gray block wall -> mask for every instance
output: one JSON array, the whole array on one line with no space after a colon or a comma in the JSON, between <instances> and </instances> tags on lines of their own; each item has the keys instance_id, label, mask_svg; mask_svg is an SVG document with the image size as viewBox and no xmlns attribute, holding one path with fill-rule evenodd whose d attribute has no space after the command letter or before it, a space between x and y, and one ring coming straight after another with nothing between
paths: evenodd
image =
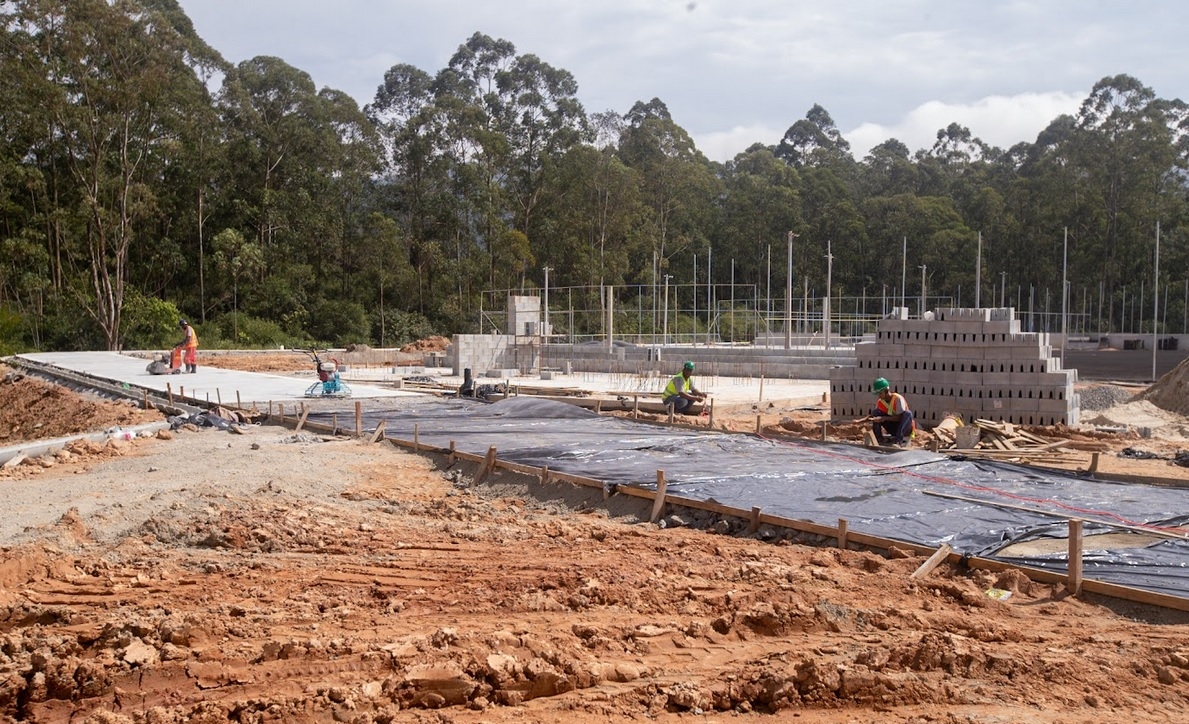
<instances>
[{"instance_id":1,"label":"gray block wall","mask_svg":"<svg viewBox=\"0 0 1189 724\"><path fill-rule=\"evenodd\" d=\"M1060 360L1053 357L1047 333L1021 333L1013 308L945 308L934 311L934 319L888 319L880 321L875 341L855 346L855 365L830 369L831 417L854 418L869 414L876 401L870 386L876 377L888 378L893 390L904 394L917 419L926 427L937 424L949 413L961 414L964 420L983 419L1033 425L1078 424L1079 400L1073 389L1077 371L1061 369Z\"/></svg>"}]
</instances>

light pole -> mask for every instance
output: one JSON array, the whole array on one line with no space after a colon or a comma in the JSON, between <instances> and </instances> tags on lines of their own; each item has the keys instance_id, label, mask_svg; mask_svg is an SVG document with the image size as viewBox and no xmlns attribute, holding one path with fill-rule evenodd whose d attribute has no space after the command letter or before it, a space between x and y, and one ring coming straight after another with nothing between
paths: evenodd
<instances>
[{"instance_id":1,"label":"light pole","mask_svg":"<svg viewBox=\"0 0 1189 724\"><path fill-rule=\"evenodd\" d=\"M665 273L664 278L663 324L662 327L662 346L667 345L667 323L668 297L669 281L673 276Z\"/></svg>"},{"instance_id":2,"label":"light pole","mask_svg":"<svg viewBox=\"0 0 1189 724\"><path fill-rule=\"evenodd\" d=\"M919 312L922 319L924 316L926 305L926 279L927 265L921 265L920 268L922 272L921 283L921 297L920 308Z\"/></svg>"},{"instance_id":3,"label":"light pole","mask_svg":"<svg viewBox=\"0 0 1189 724\"><path fill-rule=\"evenodd\" d=\"M548 335L550 331L549 326L549 278L550 266L543 267L544 275L544 320L543 327L541 331L546 343L548 340Z\"/></svg>"},{"instance_id":4,"label":"light pole","mask_svg":"<svg viewBox=\"0 0 1189 724\"><path fill-rule=\"evenodd\" d=\"M829 349L830 345L830 308L832 281L832 261L831 240L827 241L827 292L824 300L823 313L823 317L824 349Z\"/></svg>"},{"instance_id":5,"label":"light pole","mask_svg":"<svg viewBox=\"0 0 1189 724\"><path fill-rule=\"evenodd\" d=\"M1000 307L1006 307L1005 294L1005 288L1006 272L1002 270L1001 275L1001 288Z\"/></svg>"},{"instance_id":6,"label":"light pole","mask_svg":"<svg viewBox=\"0 0 1189 724\"><path fill-rule=\"evenodd\" d=\"M791 349L792 329L792 313L791 309L792 297L792 282L793 278L792 274L793 240L799 237L799 235L789 230L787 237L787 264L786 287L786 305L785 338L784 347L787 351Z\"/></svg>"}]
</instances>

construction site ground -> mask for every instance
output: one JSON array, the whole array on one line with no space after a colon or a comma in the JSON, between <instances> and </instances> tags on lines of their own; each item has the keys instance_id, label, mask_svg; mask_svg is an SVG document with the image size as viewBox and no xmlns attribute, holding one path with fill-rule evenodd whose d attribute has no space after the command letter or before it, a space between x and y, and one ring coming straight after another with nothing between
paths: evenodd
<instances>
[{"instance_id":1,"label":"construction site ground","mask_svg":"<svg viewBox=\"0 0 1189 724\"><path fill-rule=\"evenodd\" d=\"M189 427L155 437L74 445L69 451L0 471L0 722L475 722L731 721L774 713L819 722L1182 722L1189 707L1189 615L1032 583L1017 573L995 574L945 565L915 581L922 556L808 546L789 536L773 540L648 524L647 502L559 484L547 487L505 472L476 485L471 468L352 438L334 438L265 425L237 434ZM0 446L38 438L48 425L59 435L144 422L153 416L124 403L96 402L25 377L0 386ZM1129 402L1095 413L1105 421L1149 415L1148 433L1050 429L1100 451L1099 470L1184 479L1183 469L1167 460L1118 458L1124 446L1170 454L1185 446L1186 418L1147 402ZM757 413L789 434L819 435L828 410L818 397L723 404L715 425L750 432ZM845 438L850 427L836 423L832 433Z\"/></svg>"}]
</instances>

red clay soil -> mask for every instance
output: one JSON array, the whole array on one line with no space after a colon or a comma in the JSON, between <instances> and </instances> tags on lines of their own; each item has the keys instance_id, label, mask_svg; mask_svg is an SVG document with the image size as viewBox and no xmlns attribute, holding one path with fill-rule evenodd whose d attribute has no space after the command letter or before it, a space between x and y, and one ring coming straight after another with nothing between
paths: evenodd
<instances>
[{"instance_id":1,"label":"red clay soil","mask_svg":"<svg viewBox=\"0 0 1189 724\"><path fill-rule=\"evenodd\" d=\"M105 430L117 425L123 427L160 421L164 418L160 412L140 410L133 402L121 402L87 398L62 387L27 376L23 377L0 364L0 448L24 442Z\"/></svg>"},{"instance_id":2,"label":"red clay soil","mask_svg":"<svg viewBox=\"0 0 1189 724\"><path fill-rule=\"evenodd\" d=\"M945 565L918 581L910 577L925 559L901 551L842 550L773 529L746 536L746 521L723 520L702 529L642 524L640 501L559 484L544 487L501 471L484 484L389 446L350 441L295 446L276 444L290 432L263 428L247 439L212 431L185 433L171 441L137 440L124 454L140 457L136 466L89 460L87 469L113 497L135 493L144 470L166 465L194 465L203 478L178 481L177 500L120 535L71 511L20 545L0 550L0 721L122 724L254 722L487 723L770 720L770 713L822 723L1181 722L1189 706L1189 624L1184 614L1091 597L1071 597L1059 586L1034 584L1015 572L994 574ZM259 473L269 481L241 494L200 490L210 481ZM42 473L46 491L78 478L70 463ZM1012 592L1005 602L987 596L991 587Z\"/></svg>"}]
</instances>

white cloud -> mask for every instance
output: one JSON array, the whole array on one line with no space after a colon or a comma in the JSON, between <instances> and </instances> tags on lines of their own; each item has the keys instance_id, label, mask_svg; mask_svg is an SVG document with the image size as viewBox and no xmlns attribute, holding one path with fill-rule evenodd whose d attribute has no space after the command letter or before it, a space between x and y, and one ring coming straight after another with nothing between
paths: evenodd
<instances>
[{"instance_id":1,"label":"white cloud","mask_svg":"<svg viewBox=\"0 0 1189 724\"><path fill-rule=\"evenodd\" d=\"M1012 96L989 96L967 104L960 104L929 101L913 109L894 125L866 123L843 135L851 144L854 157L861 160L873 147L890 138L897 138L913 151L933 146L938 131L954 122L967 127L974 136L991 145L1006 149L1020 142L1033 142L1041 131L1061 114L1075 114L1087 94L1056 91L1043 93L1024 93Z\"/></svg>"},{"instance_id":2,"label":"white cloud","mask_svg":"<svg viewBox=\"0 0 1189 724\"><path fill-rule=\"evenodd\" d=\"M777 129L761 124L746 126L737 126L727 131L691 134L698 149L710 160L724 162L730 160L753 144L776 145L781 139L786 129Z\"/></svg>"}]
</instances>

